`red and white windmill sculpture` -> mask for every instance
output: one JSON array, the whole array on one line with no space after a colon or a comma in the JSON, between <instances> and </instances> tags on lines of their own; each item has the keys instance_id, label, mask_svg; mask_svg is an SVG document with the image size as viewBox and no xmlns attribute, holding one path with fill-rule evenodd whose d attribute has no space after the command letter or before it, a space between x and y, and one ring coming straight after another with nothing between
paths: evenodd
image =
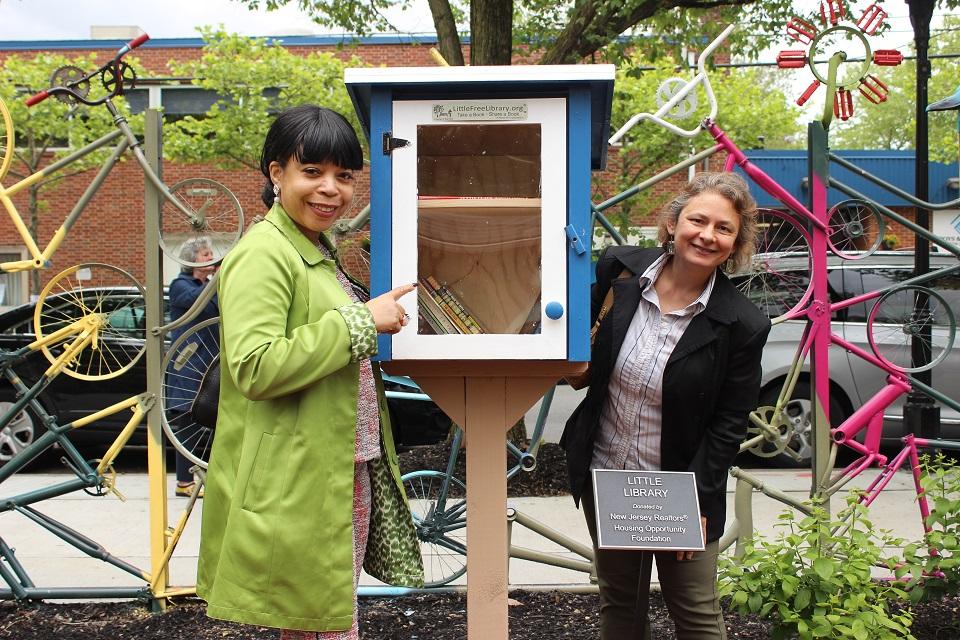
<instances>
[{"instance_id":1,"label":"red and white windmill sculpture","mask_svg":"<svg viewBox=\"0 0 960 640\"><path fill-rule=\"evenodd\" d=\"M877 104L885 101L889 92L887 85L869 71L871 63L878 66L898 66L903 60L903 55L895 49L878 49L872 53L867 37L875 34L883 25L888 14L877 4L869 5L854 26L839 24L848 14L844 5L840 0L823 0L820 5L820 20L824 28L821 32L814 24L795 16L786 23L787 35L802 44L809 45L807 50L795 49L780 51L777 57L777 63L780 68L801 68L808 65L815 78L795 102L802 107L822 84L828 84L828 80L816 65L825 63L824 58L834 54L833 48L841 45L847 47L852 45L862 49L862 55L847 59L843 75L837 78L833 99L834 116L846 121L854 113L852 89L858 90L861 95L871 102Z\"/></svg>"}]
</instances>

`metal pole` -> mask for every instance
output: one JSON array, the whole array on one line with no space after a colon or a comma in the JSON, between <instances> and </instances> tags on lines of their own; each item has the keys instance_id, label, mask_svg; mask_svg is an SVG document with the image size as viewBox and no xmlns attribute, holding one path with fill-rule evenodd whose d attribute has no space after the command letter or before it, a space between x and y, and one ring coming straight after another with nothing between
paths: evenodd
<instances>
[{"instance_id":1,"label":"metal pole","mask_svg":"<svg viewBox=\"0 0 960 640\"><path fill-rule=\"evenodd\" d=\"M918 200L928 201L928 121L926 107L928 100L927 84L930 76L928 53L931 17L936 3L930 0L907 0L914 33L917 57L916 66L915 194ZM939 407L926 395L914 390L908 394L904 409L903 433L914 433L926 438L940 438L940 422ZM930 362L931 327L925 326L911 341L913 364ZM929 241L923 236L915 235L915 252L914 277L927 273L929 269ZM930 229L930 211L922 207L916 207L916 224L925 229ZM925 385L932 386L932 371L916 373L916 378ZM928 305L928 300L918 298L915 302L916 308L921 309Z\"/></svg>"},{"instance_id":2,"label":"metal pole","mask_svg":"<svg viewBox=\"0 0 960 640\"><path fill-rule=\"evenodd\" d=\"M165 460L160 411L160 403L154 403L147 415L148 459L149 482L151 573L160 592L167 591L169 577L167 569L162 563L168 542L166 534L168 523ZM145 178L145 256L146 328L158 327L163 324L162 262L159 240L159 225L161 200L160 193L151 179ZM149 108L145 113L145 154L148 164L158 176L162 176L162 119L159 111ZM161 395L161 384L162 336L146 331L147 392L157 399ZM153 601L154 608L163 609L166 603L162 599Z\"/></svg>"}]
</instances>

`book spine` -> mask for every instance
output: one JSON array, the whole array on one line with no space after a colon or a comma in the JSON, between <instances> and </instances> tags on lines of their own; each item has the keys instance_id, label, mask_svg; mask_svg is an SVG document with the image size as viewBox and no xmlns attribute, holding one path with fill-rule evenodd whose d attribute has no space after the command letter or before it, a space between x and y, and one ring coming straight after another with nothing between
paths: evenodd
<instances>
[{"instance_id":1,"label":"book spine","mask_svg":"<svg viewBox=\"0 0 960 640\"><path fill-rule=\"evenodd\" d=\"M428 276L428 282L440 298L447 306L463 327L465 333L474 334L483 333L482 329L476 321L459 300L448 288L438 283L432 276Z\"/></svg>"},{"instance_id":2,"label":"book spine","mask_svg":"<svg viewBox=\"0 0 960 640\"><path fill-rule=\"evenodd\" d=\"M430 308L435 309L438 319L444 326L444 332L448 334L457 334L465 332L463 327L457 322L458 319L455 313L440 297L429 281L422 279L420 281L421 287L424 291L425 296L429 298L427 302Z\"/></svg>"},{"instance_id":3,"label":"book spine","mask_svg":"<svg viewBox=\"0 0 960 640\"><path fill-rule=\"evenodd\" d=\"M423 281L421 281L421 287L418 293L418 302L427 322L428 322L437 334L444 334L459 333L459 331L449 319L446 313L437 303Z\"/></svg>"}]
</instances>

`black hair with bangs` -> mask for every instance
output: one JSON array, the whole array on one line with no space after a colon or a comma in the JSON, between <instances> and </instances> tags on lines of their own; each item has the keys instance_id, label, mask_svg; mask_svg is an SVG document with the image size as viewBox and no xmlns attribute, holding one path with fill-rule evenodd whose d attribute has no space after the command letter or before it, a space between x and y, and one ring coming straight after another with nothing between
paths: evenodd
<instances>
[{"instance_id":1,"label":"black hair with bangs","mask_svg":"<svg viewBox=\"0 0 960 640\"><path fill-rule=\"evenodd\" d=\"M314 105L302 105L286 109L280 113L272 124L265 138L260 160L260 169L267 180L261 196L266 207L272 207L275 198L269 170L270 164L275 161L284 167L291 157L302 163L320 163L331 162L345 169L358 170L363 166L362 148L353 127L343 115L330 109Z\"/></svg>"}]
</instances>

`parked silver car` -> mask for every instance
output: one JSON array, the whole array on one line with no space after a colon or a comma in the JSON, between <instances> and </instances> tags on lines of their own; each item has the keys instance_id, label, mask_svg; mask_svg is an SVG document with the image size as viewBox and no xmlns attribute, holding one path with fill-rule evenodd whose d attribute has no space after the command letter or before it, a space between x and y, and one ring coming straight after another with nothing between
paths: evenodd
<instances>
[{"instance_id":1,"label":"parked silver car","mask_svg":"<svg viewBox=\"0 0 960 640\"><path fill-rule=\"evenodd\" d=\"M869 291L876 291L912 277L914 257L912 252L878 252L859 260L830 259L828 281L832 301L845 300ZM841 423L885 384L885 372L836 346L831 346L829 352L831 389L830 396L830 418L833 426ZM763 372L760 406L774 405L793 361L805 324L802 320L780 322L772 328L762 359ZM809 466L812 453L809 362L807 362L786 411L796 430L789 446L801 459L783 453L774 457L775 463L793 466ZM870 353L867 335L867 322L874 300L849 307L834 314L833 332ZM951 399L960 401L960 347L955 346L932 371L932 386ZM943 296L956 315L960 315L960 274L942 276L925 285ZM906 397L901 397L885 413L884 440L891 445L903 435L903 405ZM949 407L941 406L941 434L943 438L960 439L960 414ZM931 270L958 265L958 258L949 254L931 254ZM804 272L796 271L796 279L805 285ZM756 303L763 308L765 302L756 298ZM782 268L790 269L788 258Z\"/></svg>"}]
</instances>

